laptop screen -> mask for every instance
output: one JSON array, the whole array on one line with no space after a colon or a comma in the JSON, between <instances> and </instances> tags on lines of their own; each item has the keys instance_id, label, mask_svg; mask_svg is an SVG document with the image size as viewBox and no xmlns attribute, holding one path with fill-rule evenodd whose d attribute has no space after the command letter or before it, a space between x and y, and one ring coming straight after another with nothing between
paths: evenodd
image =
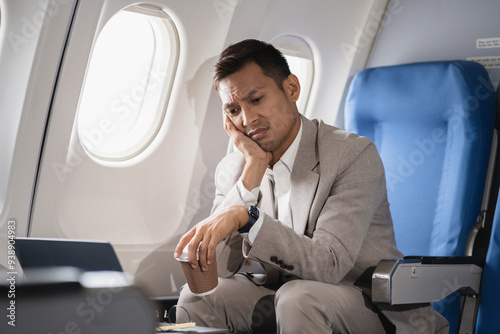
<instances>
[{"instance_id":1,"label":"laptop screen","mask_svg":"<svg viewBox=\"0 0 500 334\"><path fill-rule=\"evenodd\" d=\"M122 267L114 250L109 242L97 241L90 241L66 239L32 238L19 238L15 239L15 249L18 260L23 270L34 268L61 266L69 266L78 268L87 271L99 271L103 270L110 271L123 271Z\"/></svg>"}]
</instances>

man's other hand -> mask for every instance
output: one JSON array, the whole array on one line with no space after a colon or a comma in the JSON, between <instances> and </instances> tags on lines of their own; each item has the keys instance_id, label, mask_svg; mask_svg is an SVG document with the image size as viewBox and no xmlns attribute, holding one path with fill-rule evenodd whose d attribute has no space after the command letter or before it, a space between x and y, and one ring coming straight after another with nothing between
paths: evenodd
<instances>
[{"instance_id":1,"label":"man's other hand","mask_svg":"<svg viewBox=\"0 0 500 334\"><path fill-rule=\"evenodd\" d=\"M175 258L180 257L185 247L188 246L188 259L191 266L195 269L200 265L203 271L207 271L207 265L211 264L215 256L216 248L217 244L234 232L246 224L249 218L247 209L241 205L232 205L216 212L209 217L197 224L182 236L175 250L174 255ZM199 263L197 259L197 252L199 257Z\"/></svg>"}]
</instances>

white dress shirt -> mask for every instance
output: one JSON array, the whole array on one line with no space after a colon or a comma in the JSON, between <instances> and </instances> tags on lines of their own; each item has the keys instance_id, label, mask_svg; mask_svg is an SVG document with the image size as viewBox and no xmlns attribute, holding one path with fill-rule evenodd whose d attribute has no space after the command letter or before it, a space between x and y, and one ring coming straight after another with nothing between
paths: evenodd
<instances>
[{"instance_id":1,"label":"white dress shirt","mask_svg":"<svg viewBox=\"0 0 500 334\"><path fill-rule=\"evenodd\" d=\"M301 125L296 137L290 146L273 168L269 167L266 171L266 175L271 179L274 184L273 190L277 219L293 229L293 219L291 211L290 200L291 187L290 184L293 167L302 134L302 122L300 119ZM260 187L257 187L249 191L244 187L241 178L237 181L236 186L246 206L257 205L257 203ZM263 215L259 213L259 218L249 231L248 238L252 244L261 228L263 220Z\"/></svg>"}]
</instances>

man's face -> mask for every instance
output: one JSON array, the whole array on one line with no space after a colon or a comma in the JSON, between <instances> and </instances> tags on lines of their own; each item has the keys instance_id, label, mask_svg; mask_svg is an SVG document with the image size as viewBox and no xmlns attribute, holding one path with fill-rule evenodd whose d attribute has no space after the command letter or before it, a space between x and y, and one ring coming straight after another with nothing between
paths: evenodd
<instances>
[{"instance_id":1,"label":"man's face","mask_svg":"<svg viewBox=\"0 0 500 334\"><path fill-rule=\"evenodd\" d=\"M218 90L223 106L223 110L229 117L237 129L259 144L262 149L281 156L292 143L300 127L299 114L295 104L300 92L300 86L296 77L291 74L283 83L283 91L279 88L273 79L264 75L261 68L255 63L251 62L237 72L225 78L220 81Z\"/></svg>"}]
</instances>

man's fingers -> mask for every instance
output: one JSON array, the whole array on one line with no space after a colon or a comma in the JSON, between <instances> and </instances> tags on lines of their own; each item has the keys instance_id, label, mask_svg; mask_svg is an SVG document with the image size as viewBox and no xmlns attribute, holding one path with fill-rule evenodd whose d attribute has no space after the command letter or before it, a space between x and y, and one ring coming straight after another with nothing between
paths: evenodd
<instances>
[{"instance_id":1,"label":"man's fingers","mask_svg":"<svg viewBox=\"0 0 500 334\"><path fill-rule=\"evenodd\" d=\"M197 232L191 240L188 245L188 260L194 270L198 267L198 249L203 238L203 234L198 230Z\"/></svg>"},{"instance_id":2,"label":"man's fingers","mask_svg":"<svg viewBox=\"0 0 500 334\"><path fill-rule=\"evenodd\" d=\"M226 132L231 138L233 141L234 142L238 141L238 139L240 135L245 135L240 131L238 130L232 121L227 114L224 113L224 128Z\"/></svg>"},{"instance_id":3,"label":"man's fingers","mask_svg":"<svg viewBox=\"0 0 500 334\"><path fill-rule=\"evenodd\" d=\"M262 150L257 143L248 137L241 131L236 127L228 115L224 113L224 127L226 132L227 132L237 149L241 152L246 156L251 155Z\"/></svg>"},{"instance_id":4,"label":"man's fingers","mask_svg":"<svg viewBox=\"0 0 500 334\"><path fill-rule=\"evenodd\" d=\"M206 271L207 270L208 260L208 249L210 244L211 238L210 234L207 234L203 239L198 250L200 267L201 266L202 267L202 271Z\"/></svg>"},{"instance_id":5,"label":"man's fingers","mask_svg":"<svg viewBox=\"0 0 500 334\"><path fill-rule=\"evenodd\" d=\"M174 252L174 257L180 257L185 248L188 253L188 261L194 270L200 265L204 271L208 269L208 265L212 263L215 257L216 249L218 243L236 230L236 227L239 226L237 212L233 209L238 206L233 205L229 208L226 208L220 212L211 216L199 223L184 235L181 238ZM240 209L243 207L239 205Z\"/></svg>"},{"instance_id":6,"label":"man's fingers","mask_svg":"<svg viewBox=\"0 0 500 334\"><path fill-rule=\"evenodd\" d=\"M194 228L192 228L192 229L182 236L178 243L178 244L174 252L174 257L177 258L181 256L184 249L189 242L192 238L193 237L195 232Z\"/></svg>"},{"instance_id":7,"label":"man's fingers","mask_svg":"<svg viewBox=\"0 0 500 334\"><path fill-rule=\"evenodd\" d=\"M216 255L216 247L218 243L213 239L212 239L208 246L207 253L207 264L210 265L212 264L214 259Z\"/></svg>"},{"instance_id":8,"label":"man's fingers","mask_svg":"<svg viewBox=\"0 0 500 334\"><path fill-rule=\"evenodd\" d=\"M226 132L230 135L235 129L235 127L228 115L225 113L223 113L224 123L224 128Z\"/></svg>"}]
</instances>

